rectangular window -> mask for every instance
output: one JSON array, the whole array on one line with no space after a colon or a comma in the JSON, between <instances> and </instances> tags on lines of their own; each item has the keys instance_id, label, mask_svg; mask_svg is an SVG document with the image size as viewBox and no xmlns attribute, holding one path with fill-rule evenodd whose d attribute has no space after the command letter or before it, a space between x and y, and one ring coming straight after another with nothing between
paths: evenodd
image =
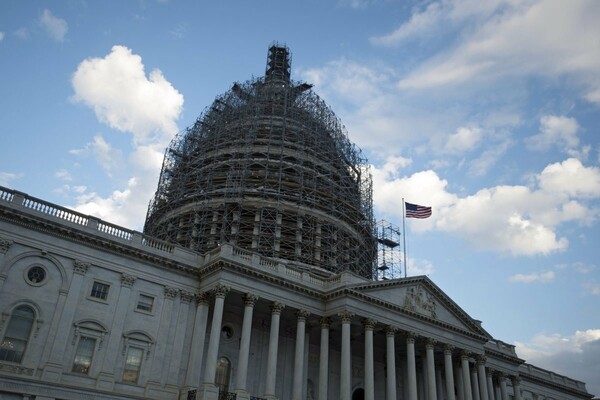
<instances>
[{"instance_id":1,"label":"rectangular window","mask_svg":"<svg viewBox=\"0 0 600 400\"><path fill-rule=\"evenodd\" d=\"M108 296L109 287L111 287L107 284L105 284L98 282L95 281L93 285L92 290L90 296L96 298L104 300L106 300Z\"/></svg>"},{"instance_id":2,"label":"rectangular window","mask_svg":"<svg viewBox=\"0 0 600 400\"><path fill-rule=\"evenodd\" d=\"M136 308L139 310L148 312L152 312L154 299L153 297L141 294L140 294Z\"/></svg>"},{"instance_id":3,"label":"rectangular window","mask_svg":"<svg viewBox=\"0 0 600 400\"><path fill-rule=\"evenodd\" d=\"M133 383L137 383L141 366L144 351L142 349L134 347L129 347L127 352L127 356L123 376L123 382Z\"/></svg>"},{"instance_id":4,"label":"rectangular window","mask_svg":"<svg viewBox=\"0 0 600 400\"><path fill-rule=\"evenodd\" d=\"M96 339L84 336L81 336L79 340L73 364L72 371L77 373L88 374L90 369L95 348Z\"/></svg>"}]
</instances>

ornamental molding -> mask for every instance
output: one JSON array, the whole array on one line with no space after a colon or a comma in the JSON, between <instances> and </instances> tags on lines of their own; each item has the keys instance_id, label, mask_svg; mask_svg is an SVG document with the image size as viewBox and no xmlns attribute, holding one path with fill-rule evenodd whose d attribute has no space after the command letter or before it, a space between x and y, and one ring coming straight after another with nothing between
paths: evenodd
<instances>
[{"instance_id":1,"label":"ornamental molding","mask_svg":"<svg viewBox=\"0 0 600 400\"><path fill-rule=\"evenodd\" d=\"M397 332L398 332L398 328L394 326L390 325L388 325L385 329L386 336L389 337L394 337Z\"/></svg>"},{"instance_id":2,"label":"ornamental molding","mask_svg":"<svg viewBox=\"0 0 600 400\"><path fill-rule=\"evenodd\" d=\"M226 286L222 284L218 283L211 291L211 292L215 298L220 298L224 299L230 290L230 287Z\"/></svg>"},{"instance_id":3,"label":"ornamental molding","mask_svg":"<svg viewBox=\"0 0 600 400\"><path fill-rule=\"evenodd\" d=\"M196 304L199 305L209 305L210 295L206 292L202 292L198 291L200 292L195 293L194 298L195 296Z\"/></svg>"},{"instance_id":4,"label":"ornamental molding","mask_svg":"<svg viewBox=\"0 0 600 400\"><path fill-rule=\"evenodd\" d=\"M322 317L319 321L322 330L323 329L329 329L330 326L332 321L330 317Z\"/></svg>"},{"instance_id":5,"label":"ornamental molding","mask_svg":"<svg viewBox=\"0 0 600 400\"><path fill-rule=\"evenodd\" d=\"M16 374L29 376L33 376L34 372L34 369L23 367L16 365L0 363L0 371L5 372Z\"/></svg>"},{"instance_id":6,"label":"ornamental molding","mask_svg":"<svg viewBox=\"0 0 600 400\"><path fill-rule=\"evenodd\" d=\"M373 330L377 324L377 322L375 319L369 318L363 318L362 322L365 329L366 330Z\"/></svg>"},{"instance_id":7,"label":"ornamental molding","mask_svg":"<svg viewBox=\"0 0 600 400\"><path fill-rule=\"evenodd\" d=\"M135 277L135 276L123 273L121 276L121 284L123 287L132 288L137 277Z\"/></svg>"},{"instance_id":8,"label":"ornamental molding","mask_svg":"<svg viewBox=\"0 0 600 400\"><path fill-rule=\"evenodd\" d=\"M343 325L344 324L348 324L351 323L353 318L354 318L355 314L354 312L348 311L347 310L339 313L338 312L338 316L341 320Z\"/></svg>"},{"instance_id":9,"label":"ornamental molding","mask_svg":"<svg viewBox=\"0 0 600 400\"><path fill-rule=\"evenodd\" d=\"M408 310L426 315L434 319L437 319L436 310L436 305L435 301L432 296L430 296L428 292L423 289L422 285L419 285L408 288L404 300L404 307Z\"/></svg>"},{"instance_id":10,"label":"ornamental molding","mask_svg":"<svg viewBox=\"0 0 600 400\"><path fill-rule=\"evenodd\" d=\"M285 307L285 304L278 302L273 302L270 307L272 315L280 315L282 311Z\"/></svg>"},{"instance_id":11,"label":"ornamental molding","mask_svg":"<svg viewBox=\"0 0 600 400\"><path fill-rule=\"evenodd\" d=\"M12 245L14 243L13 241L2 238L0 238L0 254L5 254Z\"/></svg>"},{"instance_id":12,"label":"ornamental molding","mask_svg":"<svg viewBox=\"0 0 600 400\"><path fill-rule=\"evenodd\" d=\"M85 275L89 269L91 265L90 263L81 261L82 260L74 260L73 263L73 269L74 273L81 275Z\"/></svg>"},{"instance_id":13,"label":"ornamental molding","mask_svg":"<svg viewBox=\"0 0 600 400\"><path fill-rule=\"evenodd\" d=\"M195 295L193 292L190 292L182 289L179 291L181 303L188 304L194 299Z\"/></svg>"},{"instance_id":14,"label":"ornamental molding","mask_svg":"<svg viewBox=\"0 0 600 400\"><path fill-rule=\"evenodd\" d=\"M297 320L300 321L307 321L305 320L310 316L310 312L306 310L298 310L296 313Z\"/></svg>"},{"instance_id":15,"label":"ornamental molding","mask_svg":"<svg viewBox=\"0 0 600 400\"><path fill-rule=\"evenodd\" d=\"M178 292L178 291L176 288L165 286L164 291L164 297L167 299L173 299L177 296Z\"/></svg>"},{"instance_id":16,"label":"ornamental molding","mask_svg":"<svg viewBox=\"0 0 600 400\"><path fill-rule=\"evenodd\" d=\"M254 306L259 298L259 296L254 294L248 293L247 293L242 296L242 300L243 299L245 306L255 307Z\"/></svg>"}]
</instances>

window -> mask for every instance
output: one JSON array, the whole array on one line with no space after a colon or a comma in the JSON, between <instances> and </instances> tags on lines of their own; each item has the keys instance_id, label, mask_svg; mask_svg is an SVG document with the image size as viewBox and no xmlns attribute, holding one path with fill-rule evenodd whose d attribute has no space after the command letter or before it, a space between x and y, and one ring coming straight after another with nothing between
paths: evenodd
<instances>
[{"instance_id":1,"label":"window","mask_svg":"<svg viewBox=\"0 0 600 400\"><path fill-rule=\"evenodd\" d=\"M27 279L29 283L36 285L42 284L46 277L46 273L45 269L40 266L33 266L27 270Z\"/></svg>"},{"instance_id":2,"label":"window","mask_svg":"<svg viewBox=\"0 0 600 400\"><path fill-rule=\"evenodd\" d=\"M140 294L138 299L138 303L137 304L136 309L139 310L147 312L152 312L153 308L154 299L153 297L142 294Z\"/></svg>"},{"instance_id":3,"label":"window","mask_svg":"<svg viewBox=\"0 0 600 400\"><path fill-rule=\"evenodd\" d=\"M134 347L128 347L127 355L125 365L123 376L123 382L137 383L139 376L144 350L140 348Z\"/></svg>"},{"instance_id":4,"label":"window","mask_svg":"<svg viewBox=\"0 0 600 400\"><path fill-rule=\"evenodd\" d=\"M26 348L33 325L35 312L31 307L22 304L13 311L4 336L0 345L0 360L18 363L21 362Z\"/></svg>"},{"instance_id":5,"label":"window","mask_svg":"<svg viewBox=\"0 0 600 400\"><path fill-rule=\"evenodd\" d=\"M96 339L85 336L80 336L73 364L72 371L77 373L88 374L91 366L94 352L96 345Z\"/></svg>"},{"instance_id":6,"label":"window","mask_svg":"<svg viewBox=\"0 0 600 400\"><path fill-rule=\"evenodd\" d=\"M111 287L107 284L102 283L95 281L94 281L92 289L90 296L97 299L106 300L108 296L109 287Z\"/></svg>"}]
</instances>

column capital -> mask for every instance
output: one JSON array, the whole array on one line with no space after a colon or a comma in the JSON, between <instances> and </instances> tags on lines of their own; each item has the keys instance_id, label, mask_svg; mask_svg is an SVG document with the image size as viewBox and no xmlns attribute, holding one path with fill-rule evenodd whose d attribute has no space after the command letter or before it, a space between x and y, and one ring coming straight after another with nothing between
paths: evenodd
<instances>
[{"instance_id":1,"label":"column capital","mask_svg":"<svg viewBox=\"0 0 600 400\"><path fill-rule=\"evenodd\" d=\"M342 321L342 323L351 323L353 318L356 315L352 312L346 310L339 313L338 314Z\"/></svg>"},{"instance_id":2,"label":"column capital","mask_svg":"<svg viewBox=\"0 0 600 400\"><path fill-rule=\"evenodd\" d=\"M486 361L487 361L487 357L484 355L479 355L476 357L476 361L477 365L485 365Z\"/></svg>"},{"instance_id":3,"label":"column capital","mask_svg":"<svg viewBox=\"0 0 600 400\"><path fill-rule=\"evenodd\" d=\"M398 329L397 327L391 325L387 325L385 329L386 336L388 337L392 336L393 337L397 333Z\"/></svg>"},{"instance_id":4,"label":"column capital","mask_svg":"<svg viewBox=\"0 0 600 400\"><path fill-rule=\"evenodd\" d=\"M90 266L90 263L84 262L80 260L74 260L73 263L73 269L74 273L82 275L86 274Z\"/></svg>"},{"instance_id":5,"label":"column capital","mask_svg":"<svg viewBox=\"0 0 600 400\"><path fill-rule=\"evenodd\" d=\"M230 290L230 287L223 285L219 283L213 288L211 292L217 298L225 298L225 297Z\"/></svg>"},{"instance_id":6,"label":"column capital","mask_svg":"<svg viewBox=\"0 0 600 400\"><path fill-rule=\"evenodd\" d=\"M322 329L324 328L328 329L332 321L331 322L331 318L327 317L322 317L319 322Z\"/></svg>"},{"instance_id":7,"label":"column capital","mask_svg":"<svg viewBox=\"0 0 600 400\"><path fill-rule=\"evenodd\" d=\"M430 337L426 338L426 348L432 348L437 344L437 340L432 338L428 338Z\"/></svg>"},{"instance_id":8,"label":"column capital","mask_svg":"<svg viewBox=\"0 0 600 400\"><path fill-rule=\"evenodd\" d=\"M173 299L177 296L178 292L178 291L176 288L165 286L164 291L164 297L168 299Z\"/></svg>"},{"instance_id":9,"label":"column capital","mask_svg":"<svg viewBox=\"0 0 600 400\"><path fill-rule=\"evenodd\" d=\"M366 330L373 330L377 323L377 321L371 318L363 318L362 322L365 329Z\"/></svg>"},{"instance_id":10,"label":"column capital","mask_svg":"<svg viewBox=\"0 0 600 400\"><path fill-rule=\"evenodd\" d=\"M521 384L521 380L520 376L511 376L510 379L513 386L513 387Z\"/></svg>"},{"instance_id":11,"label":"column capital","mask_svg":"<svg viewBox=\"0 0 600 400\"><path fill-rule=\"evenodd\" d=\"M444 353L452 354L455 348L455 346L450 344L445 344L444 347Z\"/></svg>"},{"instance_id":12,"label":"column capital","mask_svg":"<svg viewBox=\"0 0 600 400\"><path fill-rule=\"evenodd\" d=\"M259 297L259 296L254 294L248 293L247 293L242 296L245 306L249 306L254 307L255 303L258 301Z\"/></svg>"},{"instance_id":13,"label":"column capital","mask_svg":"<svg viewBox=\"0 0 600 400\"><path fill-rule=\"evenodd\" d=\"M415 332L410 331L405 333L407 343L411 343L414 344L416 339L418 336L419 335Z\"/></svg>"},{"instance_id":14,"label":"column capital","mask_svg":"<svg viewBox=\"0 0 600 400\"><path fill-rule=\"evenodd\" d=\"M0 238L0 253L5 254L11 246L13 243L13 241Z\"/></svg>"},{"instance_id":15,"label":"column capital","mask_svg":"<svg viewBox=\"0 0 600 400\"><path fill-rule=\"evenodd\" d=\"M462 350L460 354L461 360L465 360L464 359L468 360L471 354L471 352L467 350Z\"/></svg>"},{"instance_id":16,"label":"column capital","mask_svg":"<svg viewBox=\"0 0 600 400\"><path fill-rule=\"evenodd\" d=\"M195 295L191 292L183 290L181 290L179 291L180 295L180 299L182 303L188 304L191 302Z\"/></svg>"},{"instance_id":17,"label":"column capital","mask_svg":"<svg viewBox=\"0 0 600 400\"><path fill-rule=\"evenodd\" d=\"M209 293L199 291L195 293L194 297L197 305L208 305L209 303Z\"/></svg>"},{"instance_id":18,"label":"column capital","mask_svg":"<svg viewBox=\"0 0 600 400\"><path fill-rule=\"evenodd\" d=\"M296 313L296 314L298 321L305 321L306 319L310 314L311 313L305 310L298 310Z\"/></svg>"},{"instance_id":19,"label":"column capital","mask_svg":"<svg viewBox=\"0 0 600 400\"><path fill-rule=\"evenodd\" d=\"M122 275L121 273L121 285L125 287L131 288L137 278L136 276L131 275L123 273Z\"/></svg>"},{"instance_id":20,"label":"column capital","mask_svg":"<svg viewBox=\"0 0 600 400\"><path fill-rule=\"evenodd\" d=\"M282 310L285 308L285 304L278 302L273 302L270 307L272 315L273 314L281 314Z\"/></svg>"}]
</instances>

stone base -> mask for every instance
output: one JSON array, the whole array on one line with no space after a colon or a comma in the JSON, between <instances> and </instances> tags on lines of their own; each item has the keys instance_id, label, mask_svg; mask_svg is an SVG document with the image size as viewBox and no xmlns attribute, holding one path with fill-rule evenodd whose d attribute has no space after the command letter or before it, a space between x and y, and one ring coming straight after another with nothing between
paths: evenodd
<instances>
[{"instance_id":1,"label":"stone base","mask_svg":"<svg viewBox=\"0 0 600 400\"><path fill-rule=\"evenodd\" d=\"M42 379L53 382L60 382L63 370L63 365L59 364L48 362L43 369L42 374Z\"/></svg>"},{"instance_id":2,"label":"stone base","mask_svg":"<svg viewBox=\"0 0 600 400\"><path fill-rule=\"evenodd\" d=\"M250 400L250 393L245 390L235 390L236 396L236 400Z\"/></svg>"},{"instance_id":3,"label":"stone base","mask_svg":"<svg viewBox=\"0 0 600 400\"><path fill-rule=\"evenodd\" d=\"M112 391L114 388L115 381L114 376L113 374L104 372L101 372L98 376L96 383L96 388L101 390Z\"/></svg>"},{"instance_id":4,"label":"stone base","mask_svg":"<svg viewBox=\"0 0 600 400\"><path fill-rule=\"evenodd\" d=\"M216 385L208 383L203 383L198 389L196 396L196 400L218 400L219 394L219 389Z\"/></svg>"}]
</instances>

